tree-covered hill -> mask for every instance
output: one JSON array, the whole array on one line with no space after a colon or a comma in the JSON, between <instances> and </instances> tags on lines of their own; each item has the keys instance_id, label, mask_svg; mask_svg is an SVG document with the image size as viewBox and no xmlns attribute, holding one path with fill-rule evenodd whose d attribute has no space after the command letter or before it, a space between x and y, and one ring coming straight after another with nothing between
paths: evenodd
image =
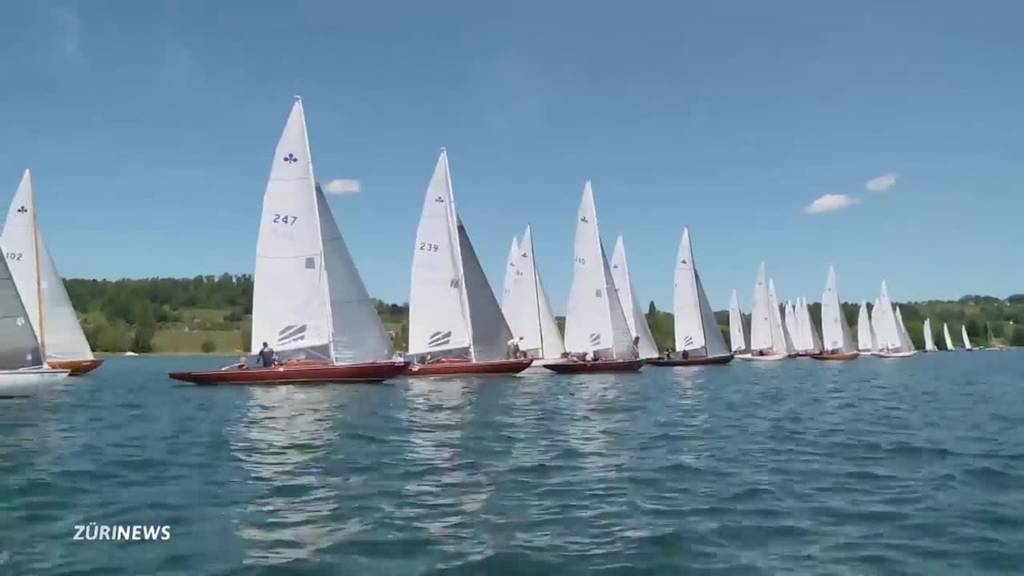
<instances>
[{"instance_id":1,"label":"tree-covered hill","mask_svg":"<svg viewBox=\"0 0 1024 576\"><path fill-rule=\"evenodd\" d=\"M112 280L68 279L66 285L73 303L81 318L86 335L94 349L101 352L121 352L129 350L140 352L179 353L210 352L232 354L248 350L253 281L251 275L223 274L219 276L197 276L193 278L161 278ZM926 316L931 318L935 341L942 344L942 322L948 322L956 344L960 345L960 325L965 324L973 343L984 345L989 344L989 328L996 343L1024 345L1024 293L1004 299L970 294L956 301L934 301L899 303L906 325L917 347L923 347L922 325ZM392 335L397 349L404 350L407 342L408 305L377 302L377 307L386 328ZM659 350L673 346L673 319L671 314L659 310L651 301L647 316ZM855 329L858 310L856 304L843 304L850 326ZM727 311L717 311L716 318L728 342ZM812 318L819 323L820 304L810 305Z\"/></svg>"}]
</instances>

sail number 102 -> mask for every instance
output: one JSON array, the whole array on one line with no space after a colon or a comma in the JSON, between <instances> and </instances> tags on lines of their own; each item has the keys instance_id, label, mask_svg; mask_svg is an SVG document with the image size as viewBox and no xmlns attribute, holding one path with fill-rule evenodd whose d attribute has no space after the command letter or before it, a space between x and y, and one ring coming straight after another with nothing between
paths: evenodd
<instances>
[{"instance_id":1,"label":"sail number 102","mask_svg":"<svg viewBox=\"0 0 1024 576\"><path fill-rule=\"evenodd\" d=\"M23 257L23 253L19 252L6 252L5 255L7 260L14 261L21 261Z\"/></svg>"}]
</instances>

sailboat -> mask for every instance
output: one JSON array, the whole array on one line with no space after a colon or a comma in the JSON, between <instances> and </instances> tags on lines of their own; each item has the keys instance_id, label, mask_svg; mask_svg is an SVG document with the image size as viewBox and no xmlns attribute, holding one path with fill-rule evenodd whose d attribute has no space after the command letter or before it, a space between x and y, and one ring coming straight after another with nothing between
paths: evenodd
<instances>
[{"instance_id":1,"label":"sailboat","mask_svg":"<svg viewBox=\"0 0 1024 576\"><path fill-rule=\"evenodd\" d=\"M991 323L986 321L987 341L988 345L981 347L982 350L995 351L1005 351L1005 345L995 343L995 337L993 332L991 328Z\"/></svg>"},{"instance_id":2,"label":"sailboat","mask_svg":"<svg viewBox=\"0 0 1024 576\"><path fill-rule=\"evenodd\" d=\"M565 351L563 340L537 268L531 227L527 226L520 243L513 240L514 253L510 253L506 275L502 310L520 350L528 357L535 359L532 366L538 368L544 364L564 361L563 355Z\"/></svg>"},{"instance_id":3,"label":"sailboat","mask_svg":"<svg viewBox=\"0 0 1024 576\"><path fill-rule=\"evenodd\" d=\"M973 351L974 349L969 339L965 324L962 324L961 327L962 341L963 339L964 347L965 351Z\"/></svg>"},{"instance_id":4,"label":"sailboat","mask_svg":"<svg viewBox=\"0 0 1024 576\"><path fill-rule=\"evenodd\" d=\"M754 306L751 316L750 356L740 356L745 360L768 361L775 361L787 358L791 353L779 319L779 309L774 290L774 283L766 280L766 267L763 261L759 266L754 289Z\"/></svg>"},{"instance_id":5,"label":"sailboat","mask_svg":"<svg viewBox=\"0 0 1024 576\"><path fill-rule=\"evenodd\" d=\"M830 264L825 290L822 295L821 314L821 332L823 339L822 352L812 357L819 360L851 360L858 357L859 353L853 342L850 330L843 312L838 294L836 276L834 267Z\"/></svg>"},{"instance_id":6,"label":"sailboat","mask_svg":"<svg viewBox=\"0 0 1024 576\"><path fill-rule=\"evenodd\" d=\"M797 324L796 319L796 310L791 300L787 301L783 306L783 329L787 338L793 345L793 350L796 355L800 356L800 351L803 341L803 336L799 333L800 328Z\"/></svg>"},{"instance_id":7,"label":"sailboat","mask_svg":"<svg viewBox=\"0 0 1024 576\"><path fill-rule=\"evenodd\" d=\"M733 357L726 346L703 287L700 277L695 265L688 228L684 228L678 250L674 278L674 325L676 353L665 358L649 360L648 363L661 366L670 366L712 364L724 364L730 362ZM733 300L737 316L739 313L734 291ZM743 342L742 326L738 325L740 332L738 341Z\"/></svg>"},{"instance_id":8,"label":"sailboat","mask_svg":"<svg viewBox=\"0 0 1024 576\"><path fill-rule=\"evenodd\" d=\"M731 294L729 312L729 321L731 350L735 356L749 355L750 350L745 337L742 315L738 301L737 293L734 288Z\"/></svg>"},{"instance_id":9,"label":"sailboat","mask_svg":"<svg viewBox=\"0 0 1024 576\"><path fill-rule=\"evenodd\" d=\"M512 358L512 332L490 287L455 205L447 153L442 147L426 192L414 246L409 317L409 349L406 358L412 360L409 375L512 374L525 370L533 361L528 358Z\"/></svg>"},{"instance_id":10,"label":"sailboat","mask_svg":"<svg viewBox=\"0 0 1024 576\"><path fill-rule=\"evenodd\" d=\"M781 318L780 310L774 280L769 277L768 284L769 299L772 328L779 342L783 344L787 357L791 357L795 356L795 350L791 336L785 327Z\"/></svg>"},{"instance_id":11,"label":"sailboat","mask_svg":"<svg viewBox=\"0 0 1024 576\"><path fill-rule=\"evenodd\" d=\"M873 354L875 338L871 318L869 314L866 301L862 301L859 308L858 317L857 348L861 354Z\"/></svg>"},{"instance_id":12,"label":"sailboat","mask_svg":"<svg viewBox=\"0 0 1024 576\"><path fill-rule=\"evenodd\" d=\"M900 307L896 305L896 312L897 326L898 324L900 338L905 348L911 351L916 351L915 347L910 336L903 319Z\"/></svg>"},{"instance_id":13,"label":"sailboat","mask_svg":"<svg viewBox=\"0 0 1024 576\"><path fill-rule=\"evenodd\" d=\"M873 318L877 340L876 344L877 350L876 355L885 358L900 358L912 356L917 352L912 349L912 345L908 346L908 341L900 327L901 322L897 318L893 305L889 297L886 284L883 279L878 303L874 309Z\"/></svg>"},{"instance_id":14,"label":"sailboat","mask_svg":"<svg viewBox=\"0 0 1024 576\"><path fill-rule=\"evenodd\" d=\"M923 327L924 346L925 344L924 352L934 352L938 350L934 342L931 326L930 318L926 318Z\"/></svg>"},{"instance_id":15,"label":"sailboat","mask_svg":"<svg viewBox=\"0 0 1024 576\"><path fill-rule=\"evenodd\" d=\"M622 235L620 234L617 238L610 264L613 281L618 291L620 301L630 332L637 344L639 354L641 359L650 359L659 357L659 353L645 316L642 309L630 276Z\"/></svg>"},{"instance_id":16,"label":"sailboat","mask_svg":"<svg viewBox=\"0 0 1024 576\"><path fill-rule=\"evenodd\" d=\"M31 170L26 169L11 203L0 241L6 254L11 275L20 292L27 314L46 354L46 363L51 367L69 369L72 375L84 374L100 366L104 360L95 358L84 334L63 282L48 251L41 231L37 225Z\"/></svg>"},{"instance_id":17,"label":"sailboat","mask_svg":"<svg viewBox=\"0 0 1024 576\"><path fill-rule=\"evenodd\" d=\"M822 342L817 329L814 325L811 318L806 297L802 297L797 299L794 309L794 324L796 328L796 332L799 343L794 342L798 355L805 356L811 356L821 353L822 349Z\"/></svg>"},{"instance_id":18,"label":"sailboat","mask_svg":"<svg viewBox=\"0 0 1024 576\"><path fill-rule=\"evenodd\" d=\"M585 184L577 215L574 249L574 267L565 327L565 346L572 362L546 365L548 369L561 373L617 372L639 370L643 364L628 325L600 236L591 183L588 179Z\"/></svg>"},{"instance_id":19,"label":"sailboat","mask_svg":"<svg viewBox=\"0 0 1024 576\"><path fill-rule=\"evenodd\" d=\"M948 325L945 321L943 324L943 333L945 346L947 351L954 351L955 347L952 340L951 335L948 328Z\"/></svg>"},{"instance_id":20,"label":"sailboat","mask_svg":"<svg viewBox=\"0 0 1024 576\"><path fill-rule=\"evenodd\" d=\"M392 347L322 192L315 183L302 101L297 96L277 146L264 198L256 254L253 302L251 352L257 354L264 343L271 343L281 363L275 366L251 368L242 363L216 371L171 373L170 378L201 384L321 383L326 382L378 382L402 373L406 368L406 362L394 360Z\"/></svg>"}]
</instances>

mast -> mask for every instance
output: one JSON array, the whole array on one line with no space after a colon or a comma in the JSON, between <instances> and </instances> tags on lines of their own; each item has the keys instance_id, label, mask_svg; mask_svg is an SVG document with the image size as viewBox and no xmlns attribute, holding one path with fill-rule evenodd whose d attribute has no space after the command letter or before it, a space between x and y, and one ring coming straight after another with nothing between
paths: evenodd
<instances>
[{"instance_id":1,"label":"mast","mask_svg":"<svg viewBox=\"0 0 1024 576\"><path fill-rule=\"evenodd\" d=\"M460 290L461 301L466 320L470 359L476 361L475 347L473 333L473 326L470 314L469 300L465 281L465 274L462 259L462 249L458 230L461 224L454 205L454 195L451 175L446 148L442 146L441 151L444 157L444 162L448 195L451 200L448 204L449 226L454 225L453 243L456 251L458 270L458 278Z\"/></svg>"},{"instance_id":2,"label":"mast","mask_svg":"<svg viewBox=\"0 0 1024 576\"><path fill-rule=\"evenodd\" d=\"M39 339L41 360L44 365L46 364L45 334L44 311L42 291L40 262L39 257L39 240L34 193L31 197L33 249L35 262L35 279L37 299L37 307L39 330Z\"/></svg>"},{"instance_id":3,"label":"mast","mask_svg":"<svg viewBox=\"0 0 1024 576\"><path fill-rule=\"evenodd\" d=\"M536 315L540 347L540 357L545 358L543 329L540 302L541 295L540 291L534 245L534 240L532 236L532 228L528 223L527 227L530 237L530 257L533 270L533 283L535 295Z\"/></svg>"}]
</instances>

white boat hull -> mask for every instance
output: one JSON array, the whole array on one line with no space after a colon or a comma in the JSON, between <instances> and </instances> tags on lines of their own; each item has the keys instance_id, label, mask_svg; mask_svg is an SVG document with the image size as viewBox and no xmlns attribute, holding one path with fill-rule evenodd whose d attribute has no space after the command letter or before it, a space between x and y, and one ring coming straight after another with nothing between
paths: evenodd
<instances>
[{"instance_id":1,"label":"white boat hull","mask_svg":"<svg viewBox=\"0 0 1024 576\"><path fill-rule=\"evenodd\" d=\"M34 395L46 389L60 384L69 374L70 370L62 370L45 368L43 369L0 370L0 397L21 396L29 396Z\"/></svg>"},{"instance_id":2,"label":"white boat hull","mask_svg":"<svg viewBox=\"0 0 1024 576\"><path fill-rule=\"evenodd\" d=\"M881 358L905 358L913 356L917 354L917 351L909 351L905 352L876 352L875 355Z\"/></svg>"},{"instance_id":3,"label":"white boat hull","mask_svg":"<svg viewBox=\"0 0 1024 576\"><path fill-rule=\"evenodd\" d=\"M737 355L736 358L738 358L749 361L777 361L784 360L790 356L786 354L778 354L756 355L746 354L748 355Z\"/></svg>"}]
</instances>

